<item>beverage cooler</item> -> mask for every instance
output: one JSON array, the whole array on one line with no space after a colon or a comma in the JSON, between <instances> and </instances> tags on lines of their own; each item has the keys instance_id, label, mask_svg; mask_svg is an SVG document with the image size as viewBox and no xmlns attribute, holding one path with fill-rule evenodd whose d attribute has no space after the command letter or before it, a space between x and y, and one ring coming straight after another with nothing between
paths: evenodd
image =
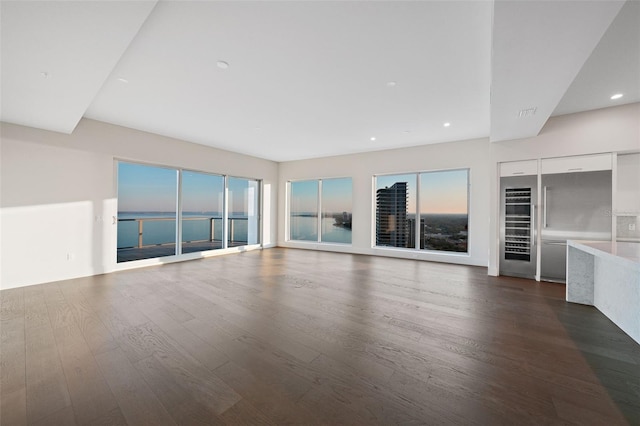
<instances>
[{"instance_id":1,"label":"beverage cooler","mask_svg":"<svg viewBox=\"0 0 640 426\"><path fill-rule=\"evenodd\" d=\"M612 156L608 154L595 154L585 156L563 157L524 161L500 163L500 239L499 266L501 275L529 278L555 282L564 282L566 275L566 262L567 240L589 240L612 241Z\"/></svg>"},{"instance_id":2,"label":"beverage cooler","mask_svg":"<svg viewBox=\"0 0 640 426\"><path fill-rule=\"evenodd\" d=\"M515 176L501 178L500 251L500 273L504 275L535 279L537 258L536 241L536 224L537 176Z\"/></svg>"}]
</instances>

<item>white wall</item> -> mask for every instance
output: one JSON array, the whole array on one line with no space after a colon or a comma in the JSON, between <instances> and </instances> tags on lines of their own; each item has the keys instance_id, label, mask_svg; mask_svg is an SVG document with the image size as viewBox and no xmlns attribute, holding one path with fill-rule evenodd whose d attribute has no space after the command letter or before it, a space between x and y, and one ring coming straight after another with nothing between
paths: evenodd
<instances>
[{"instance_id":1,"label":"white wall","mask_svg":"<svg viewBox=\"0 0 640 426\"><path fill-rule=\"evenodd\" d=\"M469 251L467 256L426 253L411 253L411 258L489 266L489 274L497 275L498 231L498 166L499 162L607 152L640 152L640 103L551 118L537 138L495 143L482 139L300 161L277 163L85 119L81 121L73 134L67 135L2 123L0 190L0 289L113 271L121 268L115 261L116 233L110 219L116 212L114 158L262 179L265 185L263 243L267 246L299 247L348 252L407 257L406 251L372 248L373 210L372 175L469 167L471 180L470 197ZM285 241L286 185L287 180L352 176L353 180L353 243L350 247Z\"/></svg>"},{"instance_id":2,"label":"white wall","mask_svg":"<svg viewBox=\"0 0 640 426\"><path fill-rule=\"evenodd\" d=\"M475 265L488 266L490 275L498 275L497 263L499 238L497 223L499 210L499 189L498 166L500 162L591 154L609 152L619 153L640 151L640 103L550 118L538 136L520 140L492 143L484 139L376 152L280 163L278 221L278 245L284 246L356 253L386 255L416 258L414 253L372 247L373 218L373 203L372 176L376 174L394 173L467 167L471 169L469 257L462 257L429 253L418 253L417 258L426 260L445 261ZM292 180L349 176L353 178L353 245L349 247L335 245L285 241L286 221L286 182Z\"/></svg>"},{"instance_id":3,"label":"white wall","mask_svg":"<svg viewBox=\"0 0 640 426\"><path fill-rule=\"evenodd\" d=\"M498 266L499 228L497 224L499 211L499 193L498 164L502 162L611 152L640 152L640 102L616 107L554 117L550 118L538 136L519 140L491 143L490 181L492 182L490 190L490 248L489 275L498 275Z\"/></svg>"},{"instance_id":4,"label":"white wall","mask_svg":"<svg viewBox=\"0 0 640 426\"><path fill-rule=\"evenodd\" d=\"M413 258L437 261L486 266L488 262L488 252L489 182L490 148L488 138L456 142L324 158L280 163L278 219L278 245L286 247L310 248L323 250ZM467 255L412 251L372 247L372 237L374 222L373 175L381 174L412 172L461 168L470 168L470 196L469 251ZM349 248L342 245L309 243L285 240L287 203L286 196L286 182L290 180L324 178L333 177L353 177L353 211L352 244Z\"/></svg>"},{"instance_id":5,"label":"white wall","mask_svg":"<svg viewBox=\"0 0 640 426\"><path fill-rule=\"evenodd\" d=\"M135 265L116 265L116 227L111 220L117 213L114 159L120 159L252 178L263 179L265 196L264 207L263 245L275 246L277 223L276 215L278 163L229 152L91 120L83 119L71 135L51 132L3 123L1 129L0 162L0 288L7 288L109 272ZM133 262L139 265L171 260L167 259Z\"/></svg>"}]
</instances>

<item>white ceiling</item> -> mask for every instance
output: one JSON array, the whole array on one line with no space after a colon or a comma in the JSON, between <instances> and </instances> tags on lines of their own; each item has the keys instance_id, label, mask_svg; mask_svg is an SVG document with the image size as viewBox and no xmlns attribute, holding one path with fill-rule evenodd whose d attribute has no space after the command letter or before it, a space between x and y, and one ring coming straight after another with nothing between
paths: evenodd
<instances>
[{"instance_id":1,"label":"white ceiling","mask_svg":"<svg viewBox=\"0 0 640 426\"><path fill-rule=\"evenodd\" d=\"M66 133L71 133L153 8L156 2L128 2L1 1L1 117L2 121Z\"/></svg>"},{"instance_id":2,"label":"white ceiling","mask_svg":"<svg viewBox=\"0 0 640 426\"><path fill-rule=\"evenodd\" d=\"M491 95L491 142L530 137L537 135L562 98L565 92L625 2L604 1L496 1L494 9L492 80ZM532 110L528 115L520 116L522 110Z\"/></svg>"},{"instance_id":3,"label":"white ceiling","mask_svg":"<svg viewBox=\"0 0 640 426\"><path fill-rule=\"evenodd\" d=\"M629 2L615 20L623 1L415 1L359 2L305 1L297 2L147 1L35 2L1 1L2 46L2 121L68 133L85 117L269 159L281 161L491 136L491 141L534 136L551 115L640 101L638 34L638 3ZM537 107L533 117L518 118L519 109ZM609 99L611 87L626 94L615 103ZM217 61L227 61L228 69L218 68ZM608 62L622 59L618 66Z\"/></svg>"},{"instance_id":4,"label":"white ceiling","mask_svg":"<svg viewBox=\"0 0 640 426\"><path fill-rule=\"evenodd\" d=\"M558 105L552 115L559 115L601 108L615 104L622 104L640 102L640 1L628 1L623 7L618 15L574 80ZM610 101L610 96L617 93L623 93L624 97L614 102Z\"/></svg>"}]
</instances>

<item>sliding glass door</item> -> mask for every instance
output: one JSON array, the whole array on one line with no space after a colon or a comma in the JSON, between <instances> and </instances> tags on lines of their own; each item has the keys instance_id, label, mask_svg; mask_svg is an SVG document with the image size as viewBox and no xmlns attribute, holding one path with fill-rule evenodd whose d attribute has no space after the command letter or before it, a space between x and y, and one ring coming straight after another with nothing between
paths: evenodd
<instances>
[{"instance_id":1,"label":"sliding glass door","mask_svg":"<svg viewBox=\"0 0 640 426\"><path fill-rule=\"evenodd\" d=\"M260 180L231 177L206 173L122 162L118 162L118 173L117 262L123 262L198 252L249 245L259 244L260 216L259 200Z\"/></svg>"},{"instance_id":2,"label":"sliding glass door","mask_svg":"<svg viewBox=\"0 0 640 426\"><path fill-rule=\"evenodd\" d=\"M228 204L229 208L228 223L228 246L231 247L256 244L259 244L259 211L258 207L259 203L259 182L256 180L228 177Z\"/></svg>"},{"instance_id":3,"label":"sliding glass door","mask_svg":"<svg viewBox=\"0 0 640 426\"><path fill-rule=\"evenodd\" d=\"M174 169L120 162L118 166L118 218L117 241L117 261L121 262L174 255L176 251L177 195L178 171Z\"/></svg>"},{"instance_id":4,"label":"sliding glass door","mask_svg":"<svg viewBox=\"0 0 640 426\"><path fill-rule=\"evenodd\" d=\"M224 208L224 176L188 171L183 171L181 184L182 192L182 253L189 253L223 248L223 234L224 222L223 218Z\"/></svg>"}]
</instances>

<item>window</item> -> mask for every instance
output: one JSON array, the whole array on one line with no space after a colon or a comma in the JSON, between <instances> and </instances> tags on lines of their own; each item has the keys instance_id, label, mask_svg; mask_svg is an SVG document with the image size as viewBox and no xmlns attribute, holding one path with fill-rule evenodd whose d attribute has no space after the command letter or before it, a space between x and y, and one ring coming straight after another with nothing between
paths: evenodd
<instances>
[{"instance_id":1,"label":"window","mask_svg":"<svg viewBox=\"0 0 640 426\"><path fill-rule=\"evenodd\" d=\"M290 187L291 198L290 211L290 240L313 241L318 241L318 180L312 181L303 181L291 182Z\"/></svg>"},{"instance_id":2,"label":"window","mask_svg":"<svg viewBox=\"0 0 640 426\"><path fill-rule=\"evenodd\" d=\"M339 178L337 179L325 179L320 182L322 190L321 205L322 212L321 231L321 242L327 242L352 244L351 232L352 222L352 182L351 178Z\"/></svg>"},{"instance_id":3,"label":"window","mask_svg":"<svg viewBox=\"0 0 640 426\"><path fill-rule=\"evenodd\" d=\"M259 181L170 168L118 162L118 225L117 262L122 262L255 244L259 244Z\"/></svg>"},{"instance_id":4,"label":"window","mask_svg":"<svg viewBox=\"0 0 640 426\"><path fill-rule=\"evenodd\" d=\"M420 249L456 252L467 252L468 222L468 170L454 170L430 172L420 174L420 209L421 213L420 244Z\"/></svg>"},{"instance_id":5,"label":"window","mask_svg":"<svg viewBox=\"0 0 640 426\"><path fill-rule=\"evenodd\" d=\"M410 229L411 223L415 224L416 210L416 174L411 174L401 175L378 176L376 180L376 246L384 246L410 248L415 247L414 238Z\"/></svg>"},{"instance_id":6,"label":"window","mask_svg":"<svg viewBox=\"0 0 640 426\"><path fill-rule=\"evenodd\" d=\"M311 180L290 182L289 240L300 241L329 242L334 243L351 244L352 210L352 178L339 178L335 179Z\"/></svg>"},{"instance_id":7,"label":"window","mask_svg":"<svg viewBox=\"0 0 640 426\"><path fill-rule=\"evenodd\" d=\"M463 169L396 175L376 176L376 246L394 247L452 252L468 252L468 169Z\"/></svg>"}]
</instances>

